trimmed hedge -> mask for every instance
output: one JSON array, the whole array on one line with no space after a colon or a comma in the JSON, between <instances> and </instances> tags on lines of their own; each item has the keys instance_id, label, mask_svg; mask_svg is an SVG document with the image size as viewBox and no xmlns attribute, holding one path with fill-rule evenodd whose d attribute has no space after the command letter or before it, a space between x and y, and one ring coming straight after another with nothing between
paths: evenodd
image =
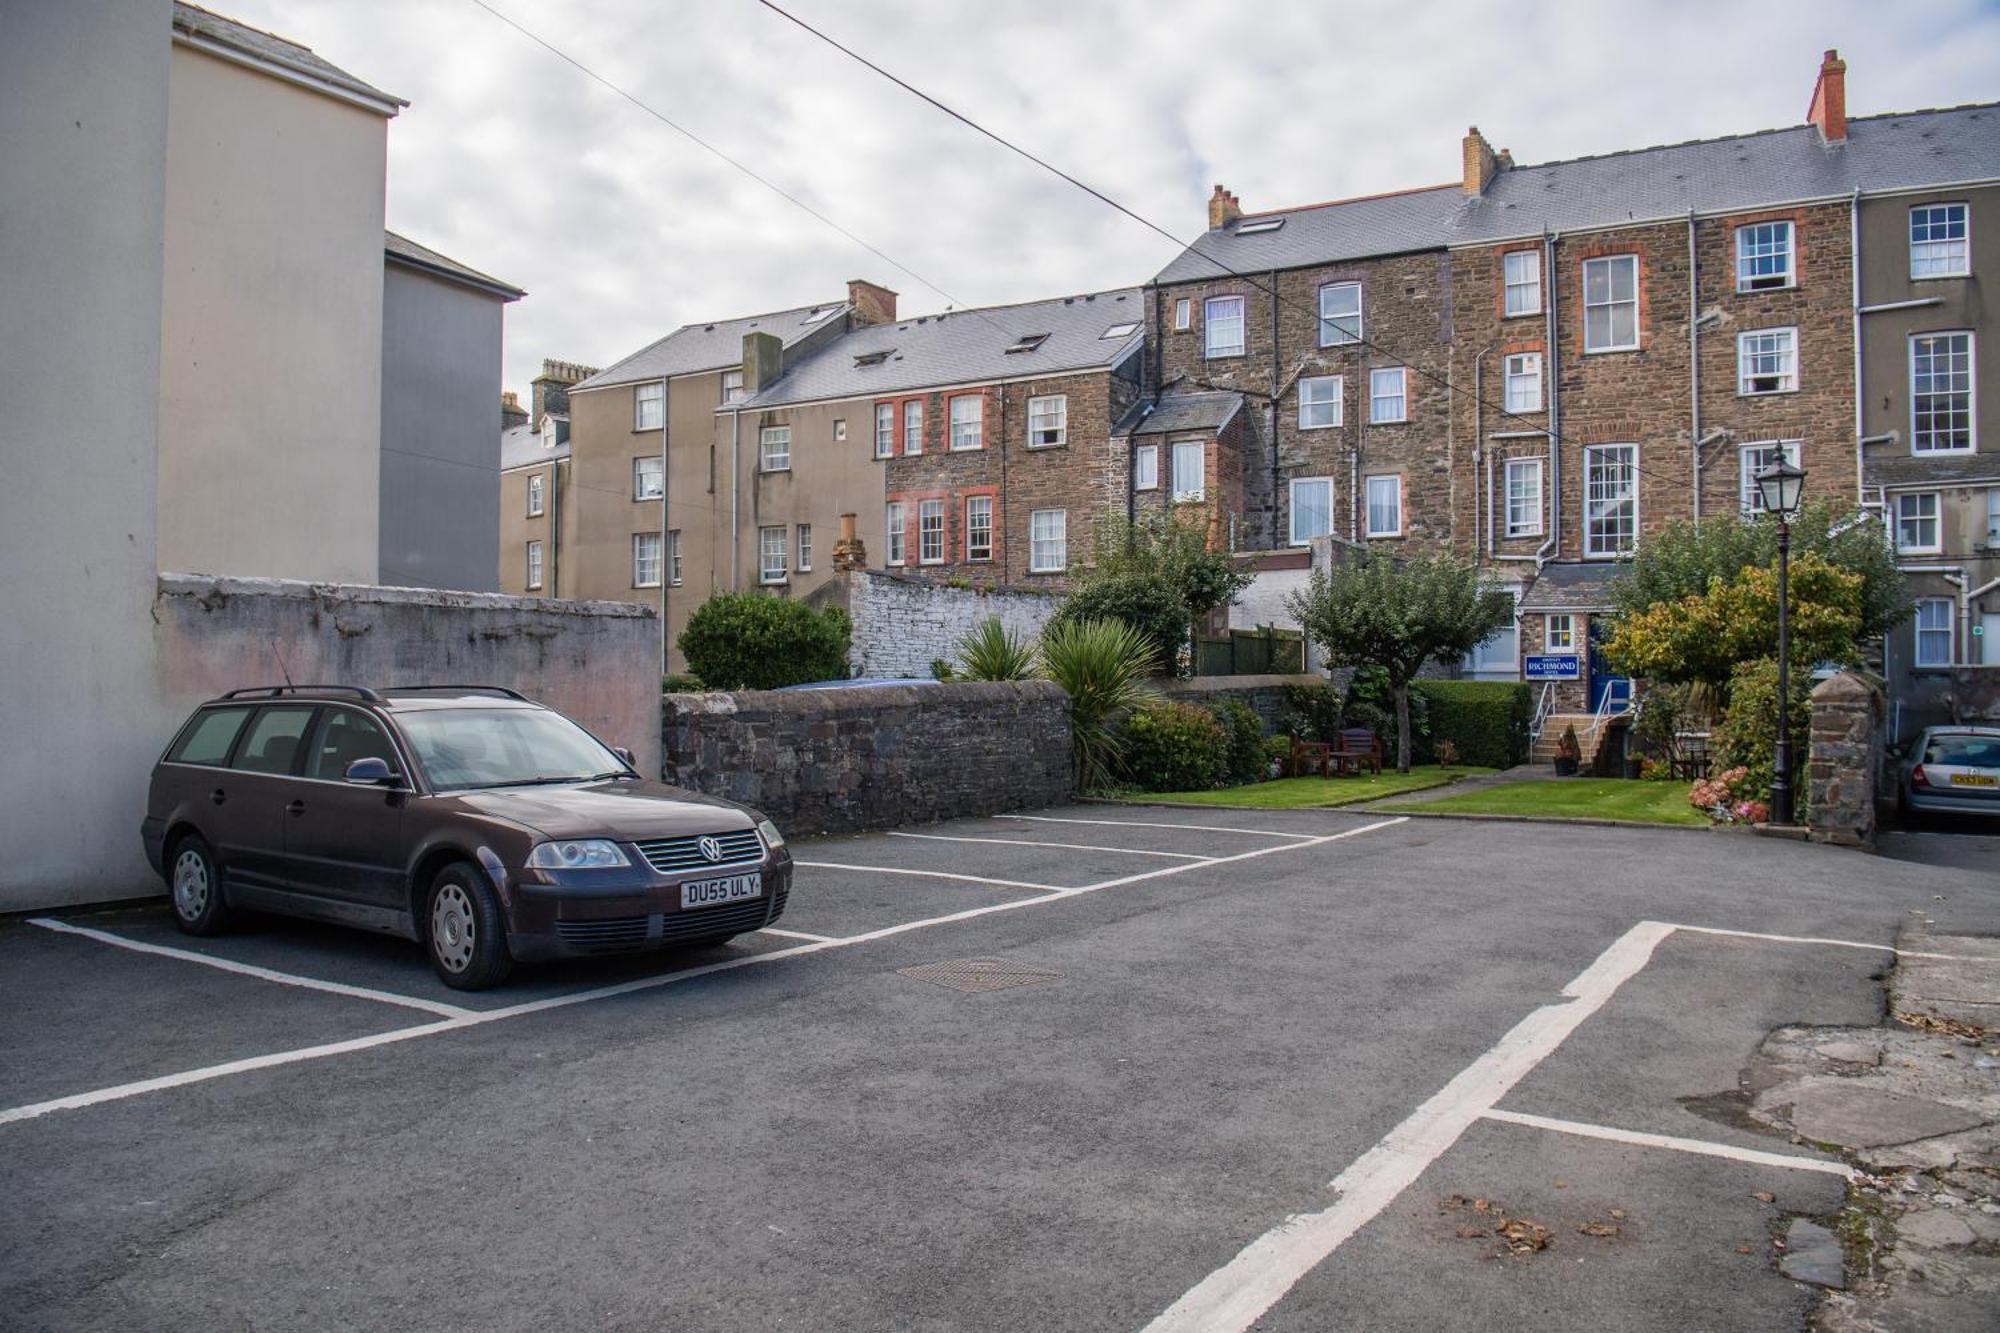
<instances>
[{"instance_id":1,"label":"trimmed hedge","mask_svg":"<svg viewBox=\"0 0 2000 1333\"><path fill-rule=\"evenodd\" d=\"M713 690L769 690L795 684L847 678L849 673L846 658L853 628L848 614L839 607L816 608L787 597L748 591L716 594L696 608L677 643L691 673Z\"/></svg>"},{"instance_id":2,"label":"trimmed hedge","mask_svg":"<svg viewBox=\"0 0 2000 1333\"><path fill-rule=\"evenodd\" d=\"M1258 781L1266 776L1267 762L1265 753L1263 725L1256 713L1240 700L1226 699L1209 705L1209 709L1228 735L1227 777L1231 782L1240 784Z\"/></svg>"},{"instance_id":3,"label":"trimmed hedge","mask_svg":"<svg viewBox=\"0 0 2000 1333\"><path fill-rule=\"evenodd\" d=\"M1198 705L1153 697L1133 711L1125 726L1122 761L1125 776L1143 791L1171 792L1213 789L1223 782L1228 771L1231 746L1228 733L1215 715Z\"/></svg>"},{"instance_id":4,"label":"trimmed hedge","mask_svg":"<svg viewBox=\"0 0 2000 1333\"><path fill-rule=\"evenodd\" d=\"M1502 768L1526 761L1529 748L1529 729L1533 721L1534 701L1530 686L1521 682L1418 680L1410 684L1413 710L1420 695L1425 702L1430 725L1419 755L1412 755L1417 762L1431 762L1435 742L1450 739L1457 747L1461 764Z\"/></svg>"}]
</instances>

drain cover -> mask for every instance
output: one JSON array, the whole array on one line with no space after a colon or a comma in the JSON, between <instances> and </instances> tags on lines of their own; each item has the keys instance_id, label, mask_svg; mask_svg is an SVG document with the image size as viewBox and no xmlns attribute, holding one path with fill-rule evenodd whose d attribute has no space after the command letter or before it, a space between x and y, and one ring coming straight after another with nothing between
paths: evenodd
<instances>
[{"instance_id":1,"label":"drain cover","mask_svg":"<svg viewBox=\"0 0 2000 1333\"><path fill-rule=\"evenodd\" d=\"M975 958L945 961L898 970L897 974L970 994L1028 985L1044 984L1064 979L1065 973L1004 960Z\"/></svg>"}]
</instances>

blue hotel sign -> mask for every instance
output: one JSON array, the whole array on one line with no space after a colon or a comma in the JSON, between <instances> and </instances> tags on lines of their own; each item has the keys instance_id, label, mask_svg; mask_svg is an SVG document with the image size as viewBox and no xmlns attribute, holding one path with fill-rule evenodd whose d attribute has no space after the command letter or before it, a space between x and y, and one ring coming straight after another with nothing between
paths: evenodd
<instances>
[{"instance_id":1,"label":"blue hotel sign","mask_svg":"<svg viewBox=\"0 0 2000 1333\"><path fill-rule=\"evenodd\" d=\"M1580 678L1580 657L1573 654L1529 655L1524 658L1524 679L1531 681L1540 680L1575 680Z\"/></svg>"}]
</instances>

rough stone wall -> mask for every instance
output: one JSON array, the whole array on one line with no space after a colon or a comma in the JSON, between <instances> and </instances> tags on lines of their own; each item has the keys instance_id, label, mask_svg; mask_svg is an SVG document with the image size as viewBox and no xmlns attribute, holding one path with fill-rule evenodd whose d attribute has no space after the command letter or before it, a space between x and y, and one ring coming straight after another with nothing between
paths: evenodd
<instances>
[{"instance_id":1,"label":"rough stone wall","mask_svg":"<svg viewBox=\"0 0 2000 1333\"><path fill-rule=\"evenodd\" d=\"M955 658L960 639L977 624L994 615L1022 640L1034 641L1060 601L1040 588L959 587L917 576L871 571L844 574L837 582L843 595L826 599L845 606L855 625L848 659L855 676L930 678L932 661Z\"/></svg>"},{"instance_id":2,"label":"rough stone wall","mask_svg":"<svg viewBox=\"0 0 2000 1333\"><path fill-rule=\"evenodd\" d=\"M608 743L632 748L642 773L657 770L660 627L653 609L625 603L561 601L478 593L161 574L154 609L158 678L173 719L156 739L155 752L193 705L228 689L283 681L369 685L474 684L507 686L565 713Z\"/></svg>"},{"instance_id":3,"label":"rough stone wall","mask_svg":"<svg viewBox=\"0 0 2000 1333\"><path fill-rule=\"evenodd\" d=\"M1853 846L1872 846L1883 761L1883 695L1879 679L1847 670L1821 683L1813 691L1807 772L1810 797L1810 832L1815 840Z\"/></svg>"},{"instance_id":4,"label":"rough stone wall","mask_svg":"<svg viewBox=\"0 0 2000 1333\"><path fill-rule=\"evenodd\" d=\"M1234 700L1249 706L1263 722L1267 732L1276 733L1282 731L1286 709L1284 695L1288 687L1327 687L1329 681L1316 674L1299 675L1260 675L1195 677L1158 682L1161 692L1172 699L1209 706L1226 700Z\"/></svg>"},{"instance_id":5,"label":"rough stone wall","mask_svg":"<svg viewBox=\"0 0 2000 1333\"><path fill-rule=\"evenodd\" d=\"M749 804L771 817L787 835L850 832L1062 803L1072 791L1068 696L1050 681L906 685L824 690L668 695L662 730L663 778L670 783Z\"/></svg>"}]
</instances>

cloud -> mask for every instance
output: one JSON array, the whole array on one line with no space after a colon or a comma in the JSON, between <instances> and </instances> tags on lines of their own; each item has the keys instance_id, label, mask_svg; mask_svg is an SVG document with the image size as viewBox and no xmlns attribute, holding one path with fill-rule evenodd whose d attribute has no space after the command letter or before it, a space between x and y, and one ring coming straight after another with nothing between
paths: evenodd
<instances>
[{"instance_id":1,"label":"cloud","mask_svg":"<svg viewBox=\"0 0 2000 1333\"><path fill-rule=\"evenodd\" d=\"M229 16L303 42L350 72L413 102L390 127L389 226L531 292L508 311L505 383L523 390L545 356L607 365L682 323L832 299L853 276L899 289L907 314L1140 283L1165 264L1175 247L887 83L749 0L491 0L503 12L824 213L922 278L891 267L465 0L211 0ZM2000 10L1973 0L1939 0L1917 9L1859 1L1522 5L1176 0L993 4L988 0L789 0L788 8L907 79L1185 237L1201 230L1209 186L1224 181L1254 210L1454 180L1468 123L1527 163L1800 123L1822 49L1842 49L1852 115L1993 99Z\"/></svg>"}]
</instances>

